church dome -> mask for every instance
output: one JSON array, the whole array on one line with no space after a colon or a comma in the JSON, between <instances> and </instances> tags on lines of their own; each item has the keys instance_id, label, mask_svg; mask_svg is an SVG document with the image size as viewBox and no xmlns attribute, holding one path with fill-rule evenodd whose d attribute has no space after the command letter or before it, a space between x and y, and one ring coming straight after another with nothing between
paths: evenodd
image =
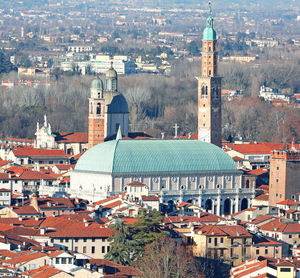
<instances>
[{"instance_id":1,"label":"church dome","mask_svg":"<svg viewBox=\"0 0 300 278\"><path fill-rule=\"evenodd\" d=\"M114 96L111 102L108 106L107 111L109 113L129 113L128 108L128 106L127 102L125 98L122 94L117 94L119 95Z\"/></svg>"},{"instance_id":2,"label":"church dome","mask_svg":"<svg viewBox=\"0 0 300 278\"><path fill-rule=\"evenodd\" d=\"M115 173L172 173L176 174L185 173L205 173L210 172L215 173L219 171L223 173L230 173L238 171L232 158L220 148L212 144L195 140L157 140L114 140L99 144L93 147L84 153L78 161L75 170L80 172Z\"/></svg>"},{"instance_id":3,"label":"church dome","mask_svg":"<svg viewBox=\"0 0 300 278\"><path fill-rule=\"evenodd\" d=\"M213 18L210 16L209 16L206 21L206 28L204 29L203 36L203 40L216 40L216 32L213 27Z\"/></svg>"},{"instance_id":4,"label":"church dome","mask_svg":"<svg viewBox=\"0 0 300 278\"><path fill-rule=\"evenodd\" d=\"M92 81L91 88L91 89L102 90L103 90L103 83L101 79L97 77L98 78L96 78Z\"/></svg>"},{"instance_id":5,"label":"church dome","mask_svg":"<svg viewBox=\"0 0 300 278\"><path fill-rule=\"evenodd\" d=\"M116 71L112 66L111 64L111 68L106 72L106 79L117 79L117 73Z\"/></svg>"}]
</instances>

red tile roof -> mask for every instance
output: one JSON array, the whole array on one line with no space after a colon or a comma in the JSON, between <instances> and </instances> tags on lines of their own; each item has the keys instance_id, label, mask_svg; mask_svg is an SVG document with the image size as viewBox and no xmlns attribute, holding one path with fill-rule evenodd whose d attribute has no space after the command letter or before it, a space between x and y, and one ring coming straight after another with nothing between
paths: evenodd
<instances>
[{"instance_id":1,"label":"red tile roof","mask_svg":"<svg viewBox=\"0 0 300 278\"><path fill-rule=\"evenodd\" d=\"M62 157L67 158L67 156L65 152L63 150L57 149L52 150L48 149L39 149L27 147L21 147L13 151L14 155L17 157L22 157L45 156L49 156Z\"/></svg>"},{"instance_id":2,"label":"red tile roof","mask_svg":"<svg viewBox=\"0 0 300 278\"><path fill-rule=\"evenodd\" d=\"M269 194L267 193L263 194L262 194L256 197L255 198L255 199L264 201L268 201L269 199Z\"/></svg>"},{"instance_id":3,"label":"red tile roof","mask_svg":"<svg viewBox=\"0 0 300 278\"><path fill-rule=\"evenodd\" d=\"M55 141L59 143L87 143L88 141L88 133L84 132L59 132L61 133L56 133L56 136Z\"/></svg>"},{"instance_id":4,"label":"red tile roof","mask_svg":"<svg viewBox=\"0 0 300 278\"><path fill-rule=\"evenodd\" d=\"M50 233L49 232L49 237L52 238L103 238L107 238L111 236L112 236L112 230L113 229L100 227L100 225L96 228L85 227L84 225L71 225L64 228L65 229L60 229L54 232Z\"/></svg>"},{"instance_id":5,"label":"red tile roof","mask_svg":"<svg viewBox=\"0 0 300 278\"><path fill-rule=\"evenodd\" d=\"M145 184L139 181L133 181L129 183L126 185L135 186L145 186Z\"/></svg>"},{"instance_id":6,"label":"red tile roof","mask_svg":"<svg viewBox=\"0 0 300 278\"><path fill-rule=\"evenodd\" d=\"M284 149L286 145L287 144L281 143L277 143L261 142L257 142L259 143L241 144L225 143L224 146L228 148L231 148L236 151L243 154L269 154L273 150ZM294 146L298 149L300 149L300 145L298 144ZM291 144L288 144L289 147L291 147Z\"/></svg>"},{"instance_id":7,"label":"red tile roof","mask_svg":"<svg viewBox=\"0 0 300 278\"><path fill-rule=\"evenodd\" d=\"M7 165L14 162L11 161L3 160L2 160L0 160L0 167Z\"/></svg>"},{"instance_id":8,"label":"red tile roof","mask_svg":"<svg viewBox=\"0 0 300 278\"><path fill-rule=\"evenodd\" d=\"M112 209L117 207L121 205L122 205L123 202L120 200L117 201L112 203L110 203L108 204L103 206L104 209Z\"/></svg>"},{"instance_id":9,"label":"red tile roof","mask_svg":"<svg viewBox=\"0 0 300 278\"><path fill-rule=\"evenodd\" d=\"M53 276L59 273L63 272L64 271L51 267L53 266L45 265L41 267L36 269L23 272L22 275L30 277L39 278L48 278Z\"/></svg>"},{"instance_id":10,"label":"red tile roof","mask_svg":"<svg viewBox=\"0 0 300 278\"><path fill-rule=\"evenodd\" d=\"M34 140L32 139L27 139L13 138L7 138L7 141L12 141L21 142L30 143L34 143Z\"/></svg>"},{"instance_id":11,"label":"red tile roof","mask_svg":"<svg viewBox=\"0 0 300 278\"><path fill-rule=\"evenodd\" d=\"M19 215L39 215L39 214L33 206L22 206L16 207L17 206L13 207L13 211Z\"/></svg>"},{"instance_id":12,"label":"red tile roof","mask_svg":"<svg viewBox=\"0 0 300 278\"><path fill-rule=\"evenodd\" d=\"M34 252L34 253L25 254L25 255L10 259L3 261L3 264L6 265L10 265L23 264L35 259L40 258L47 256L45 253L38 252Z\"/></svg>"},{"instance_id":13,"label":"red tile roof","mask_svg":"<svg viewBox=\"0 0 300 278\"><path fill-rule=\"evenodd\" d=\"M267 174L268 172L268 170L263 168L259 168L257 169L251 170L247 172L247 174L259 176L260 175Z\"/></svg>"},{"instance_id":14,"label":"red tile roof","mask_svg":"<svg viewBox=\"0 0 300 278\"><path fill-rule=\"evenodd\" d=\"M0 188L0 192L11 192L11 190L10 189Z\"/></svg>"},{"instance_id":15,"label":"red tile roof","mask_svg":"<svg viewBox=\"0 0 300 278\"><path fill-rule=\"evenodd\" d=\"M203 235L210 236L219 236L238 237L251 237L252 239L252 235L243 227L239 225L207 225L200 228L200 229Z\"/></svg>"},{"instance_id":16,"label":"red tile roof","mask_svg":"<svg viewBox=\"0 0 300 278\"><path fill-rule=\"evenodd\" d=\"M75 165L73 164L57 164L55 165L58 170L62 171L66 171L72 169L76 168L75 167Z\"/></svg>"},{"instance_id":17,"label":"red tile roof","mask_svg":"<svg viewBox=\"0 0 300 278\"><path fill-rule=\"evenodd\" d=\"M108 198L94 202L91 206L100 205L102 205L103 204L119 198L119 196L117 195L113 196L112 196Z\"/></svg>"},{"instance_id":18,"label":"red tile roof","mask_svg":"<svg viewBox=\"0 0 300 278\"><path fill-rule=\"evenodd\" d=\"M282 224L281 219L276 219L273 221L269 222L265 224L260 227L261 230L270 231L280 232L287 233L300 233L300 224L298 223L283 223Z\"/></svg>"},{"instance_id":19,"label":"red tile roof","mask_svg":"<svg viewBox=\"0 0 300 278\"><path fill-rule=\"evenodd\" d=\"M144 202L149 201L159 201L158 195L157 197L156 195L148 196L142 195L142 201L146 201Z\"/></svg>"},{"instance_id":20,"label":"red tile roof","mask_svg":"<svg viewBox=\"0 0 300 278\"><path fill-rule=\"evenodd\" d=\"M47 198L38 198L36 199L38 204L39 209L43 210L46 209L50 209L52 210L58 208L72 208L73 210L74 206L73 203L69 200L71 199L60 197L49 197Z\"/></svg>"},{"instance_id":21,"label":"red tile roof","mask_svg":"<svg viewBox=\"0 0 300 278\"><path fill-rule=\"evenodd\" d=\"M285 200L280 202L279 202L276 204L283 205L290 205L295 206L300 205L298 203L292 200Z\"/></svg>"}]
</instances>

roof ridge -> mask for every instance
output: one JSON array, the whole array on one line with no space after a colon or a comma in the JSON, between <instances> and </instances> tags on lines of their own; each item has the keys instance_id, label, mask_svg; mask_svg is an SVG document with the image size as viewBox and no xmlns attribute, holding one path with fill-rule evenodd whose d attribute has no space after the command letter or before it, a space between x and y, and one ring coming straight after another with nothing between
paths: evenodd
<instances>
[{"instance_id":1,"label":"roof ridge","mask_svg":"<svg viewBox=\"0 0 300 278\"><path fill-rule=\"evenodd\" d=\"M115 140L116 143L113 150L113 158L112 163L113 161L112 166L112 170L111 168L112 173L113 173L115 166L115 162L114 164L116 154L116 150L120 140Z\"/></svg>"}]
</instances>

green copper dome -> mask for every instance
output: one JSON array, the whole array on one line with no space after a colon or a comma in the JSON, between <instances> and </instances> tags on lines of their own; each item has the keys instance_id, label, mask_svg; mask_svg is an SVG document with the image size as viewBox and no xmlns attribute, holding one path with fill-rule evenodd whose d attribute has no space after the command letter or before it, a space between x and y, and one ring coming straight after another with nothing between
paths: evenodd
<instances>
[{"instance_id":1,"label":"green copper dome","mask_svg":"<svg viewBox=\"0 0 300 278\"><path fill-rule=\"evenodd\" d=\"M216 32L213 27L213 18L210 16L209 16L206 21L206 28L204 29L203 36L203 40L216 40Z\"/></svg>"},{"instance_id":2,"label":"green copper dome","mask_svg":"<svg viewBox=\"0 0 300 278\"><path fill-rule=\"evenodd\" d=\"M212 144L195 140L149 140L115 140L99 144L86 151L78 161L74 171L94 172L101 173L148 173L152 172L159 173L185 173L214 172L218 171L229 172L238 172L234 162L229 155L220 148Z\"/></svg>"},{"instance_id":3,"label":"green copper dome","mask_svg":"<svg viewBox=\"0 0 300 278\"><path fill-rule=\"evenodd\" d=\"M102 90L103 90L103 84L102 80L97 77L98 78L95 78L92 82L91 89Z\"/></svg>"}]
</instances>

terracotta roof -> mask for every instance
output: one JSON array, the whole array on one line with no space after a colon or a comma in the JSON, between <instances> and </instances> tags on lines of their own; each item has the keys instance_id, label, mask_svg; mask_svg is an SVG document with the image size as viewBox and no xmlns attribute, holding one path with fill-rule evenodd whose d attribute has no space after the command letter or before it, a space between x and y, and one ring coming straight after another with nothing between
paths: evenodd
<instances>
[{"instance_id":1,"label":"terracotta roof","mask_svg":"<svg viewBox=\"0 0 300 278\"><path fill-rule=\"evenodd\" d=\"M17 206L13 207L13 211L19 215L39 215L39 214L33 206L22 206L16 207Z\"/></svg>"},{"instance_id":2,"label":"terracotta roof","mask_svg":"<svg viewBox=\"0 0 300 278\"><path fill-rule=\"evenodd\" d=\"M271 231L287 233L300 233L300 224L298 223L283 223L282 224L281 219L275 219L275 220L265 224L260 227L261 230Z\"/></svg>"},{"instance_id":3,"label":"terracotta roof","mask_svg":"<svg viewBox=\"0 0 300 278\"><path fill-rule=\"evenodd\" d=\"M0 167L7 165L14 162L11 161L3 160L2 160L0 160Z\"/></svg>"},{"instance_id":4,"label":"terracotta roof","mask_svg":"<svg viewBox=\"0 0 300 278\"><path fill-rule=\"evenodd\" d=\"M292 200L286 200L276 203L279 205L290 205L295 206L300 205L298 203Z\"/></svg>"},{"instance_id":5,"label":"terracotta roof","mask_svg":"<svg viewBox=\"0 0 300 278\"><path fill-rule=\"evenodd\" d=\"M9 258L13 258L18 256L18 254L10 251L9 250L1 249L0 252L0 256L3 257Z\"/></svg>"},{"instance_id":6,"label":"terracotta roof","mask_svg":"<svg viewBox=\"0 0 300 278\"><path fill-rule=\"evenodd\" d=\"M52 267L48 265L45 265L41 267L36 269L23 272L22 275L23 275L36 278L48 278L53 276L59 273L63 272L63 271Z\"/></svg>"},{"instance_id":7,"label":"terracotta roof","mask_svg":"<svg viewBox=\"0 0 300 278\"><path fill-rule=\"evenodd\" d=\"M0 180L8 180L9 178L9 174L7 173L0 173Z\"/></svg>"},{"instance_id":8,"label":"terracotta roof","mask_svg":"<svg viewBox=\"0 0 300 278\"><path fill-rule=\"evenodd\" d=\"M159 201L158 195L157 197L156 195L149 196L142 195L142 201Z\"/></svg>"},{"instance_id":9,"label":"terracotta roof","mask_svg":"<svg viewBox=\"0 0 300 278\"><path fill-rule=\"evenodd\" d=\"M0 192L11 192L11 190L10 189L0 188Z\"/></svg>"},{"instance_id":10,"label":"terracotta roof","mask_svg":"<svg viewBox=\"0 0 300 278\"><path fill-rule=\"evenodd\" d=\"M260 175L267 174L268 172L268 170L263 168L259 168L257 169L251 170L247 172L247 174L259 176Z\"/></svg>"},{"instance_id":11,"label":"terracotta roof","mask_svg":"<svg viewBox=\"0 0 300 278\"><path fill-rule=\"evenodd\" d=\"M52 210L58 208L72 208L73 210L74 206L73 204L68 198L58 197L50 197L46 198L37 198L38 207L43 210L46 209L50 209Z\"/></svg>"},{"instance_id":12,"label":"terracotta roof","mask_svg":"<svg viewBox=\"0 0 300 278\"><path fill-rule=\"evenodd\" d=\"M269 199L269 194L267 193L263 194L262 194L256 197L255 198L255 199L264 201L268 201Z\"/></svg>"},{"instance_id":13,"label":"terracotta roof","mask_svg":"<svg viewBox=\"0 0 300 278\"><path fill-rule=\"evenodd\" d=\"M34 143L34 140L32 139L27 139L13 138L7 138L7 141L11 141L22 142L30 143Z\"/></svg>"},{"instance_id":14,"label":"terracotta roof","mask_svg":"<svg viewBox=\"0 0 300 278\"><path fill-rule=\"evenodd\" d=\"M272 216L273 215L261 215L257 217L250 222L248 223L254 224L258 224L263 222L267 220L269 220L276 217Z\"/></svg>"},{"instance_id":15,"label":"terracotta roof","mask_svg":"<svg viewBox=\"0 0 300 278\"><path fill-rule=\"evenodd\" d=\"M252 235L243 227L239 225L206 225L199 229L201 230L203 235L210 236L219 236L238 237L251 237L252 239Z\"/></svg>"},{"instance_id":16,"label":"terracotta roof","mask_svg":"<svg viewBox=\"0 0 300 278\"><path fill-rule=\"evenodd\" d=\"M119 201L113 202L103 206L104 209L112 209L121 205L122 205L123 202L121 200L117 200Z\"/></svg>"},{"instance_id":17,"label":"terracotta roof","mask_svg":"<svg viewBox=\"0 0 300 278\"><path fill-rule=\"evenodd\" d=\"M88 141L88 133L84 132L58 132L60 133L55 133L56 137L55 136L55 141L59 143L87 143Z\"/></svg>"},{"instance_id":18,"label":"terracotta roof","mask_svg":"<svg viewBox=\"0 0 300 278\"><path fill-rule=\"evenodd\" d=\"M75 167L75 165L73 164L56 164L55 166L58 170L62 171L66 171L70 169L74 169Z\"/></svg>"},{"instance_id":19,"label":"terracotta roof","mask_svg":"<svg viewBox=\"0 0 300 278\"><path fill-rule=\"evenodd\" d=\"M262 185L256 188L259 190L262 190L269 191L269 185Z\"/></svg>"},{"instance_id":20,"label":"terracotta roof","mask_svg":"<svg viewBox=\"0 0 300 278\"><path fill-rule=\"evenodd\" d=\"M145 186L145 184L141 182L137 181L133 181L129 183L126 185L135 186Z\"/></svg>"},{"instance_id":21,"label":"terracotta roof","mask_svg":"<svg viewBox=\"0 0 300 278\"><path fill-rule=\"evenodd\" d=\"M227 147L231 148L240 153L245 154L267 154L269 155L272 150L276 149L276 150L285 148L286 144L282 143L275 143L263 142L259 142L257 143L245 144L241 144L225 143L224 145ZM300 150L300 145L299 144L295 147ZM289 144L290 148L291 144Z\"/></svg>"},{"instance_id":22,"label":"terracotta roof","mask_svg":"<svg viewBox=\"0 0 300 278\"><path fill-rule=\"evenodd\" d=\"M116 199L120 197L117 195L113 196L112 196L108 198L101 200L98 201L93 203L92 206L99 205L101 205L108 202Z\"/></svg>"},{"instance_id":23,"label":"terracotta roof","mask_svg":"<svg viewBox=\"0 0 300 278\"><path fill-rule=\"evenodd\" d=\"M44 253L39 252L35 252L33 253L25 254L25 255L18 257L10 259L3 261L3 263L7 265L8 264L10 265L23 264L32 260L43 257L48 256Z\"/></svg>"},{"instance_id":24,"label":"terracotta roof","mask_svg":"<svg viewBox=\"0 0 300 278\"><path fill-rule=\"evenodd\" d=\"M231 158L235 161L242 161L246 160L242 158L237 156L235 156Z\"/></svg>"},{"instance_id":25,"label":"terracotta roof","mask_svg":"<svg viewBox=\"0 0 300 278\"><path fill-rule=\"evenodd\" d=\"M79 225L71 225L69 226L68 226L63 229L61 229L49 234L50 239L51 238L101 238L107 238L111 236L112 236L112 230L109 228L105 228L98 226L98 228L92 228L83 226L79 227L75 227Z\"/></svg>"},{"instance_id":26,"label":"terracotta roof","mask_svg":"<svg viewBox=\"0 0 300 278\"><path fill-rule=\"evenodd\" d=\"M128 225L132 225L138 221L138 219L136 218L122 218L122 220L124 223L124 224Z\"/></svg>"},{"instance_id":27,"label":"terracotta roof","mask_svg":"<svg viewBox=\"0 0 300 278\"><path fill-rule=\"evenodd\" d=\"M52 150L48 149L40 149L25 147L23 148L21 147L13 151L14 155L17 157L24 157L43 156L58 156L66 158L67 156L65 152L63 150L57 149Z\"/></svg>"},{"instance_id":28,"label":"terracotta roof","mask_svg":"<svg viewBox=\"0 0 300 278\"><path fill-rule=\"evenodd\" d=\"M182 202L178 204L177 207L179 208L187 206L191 206L193 204L185 202Z\"/></svg>"}]
</instances>

